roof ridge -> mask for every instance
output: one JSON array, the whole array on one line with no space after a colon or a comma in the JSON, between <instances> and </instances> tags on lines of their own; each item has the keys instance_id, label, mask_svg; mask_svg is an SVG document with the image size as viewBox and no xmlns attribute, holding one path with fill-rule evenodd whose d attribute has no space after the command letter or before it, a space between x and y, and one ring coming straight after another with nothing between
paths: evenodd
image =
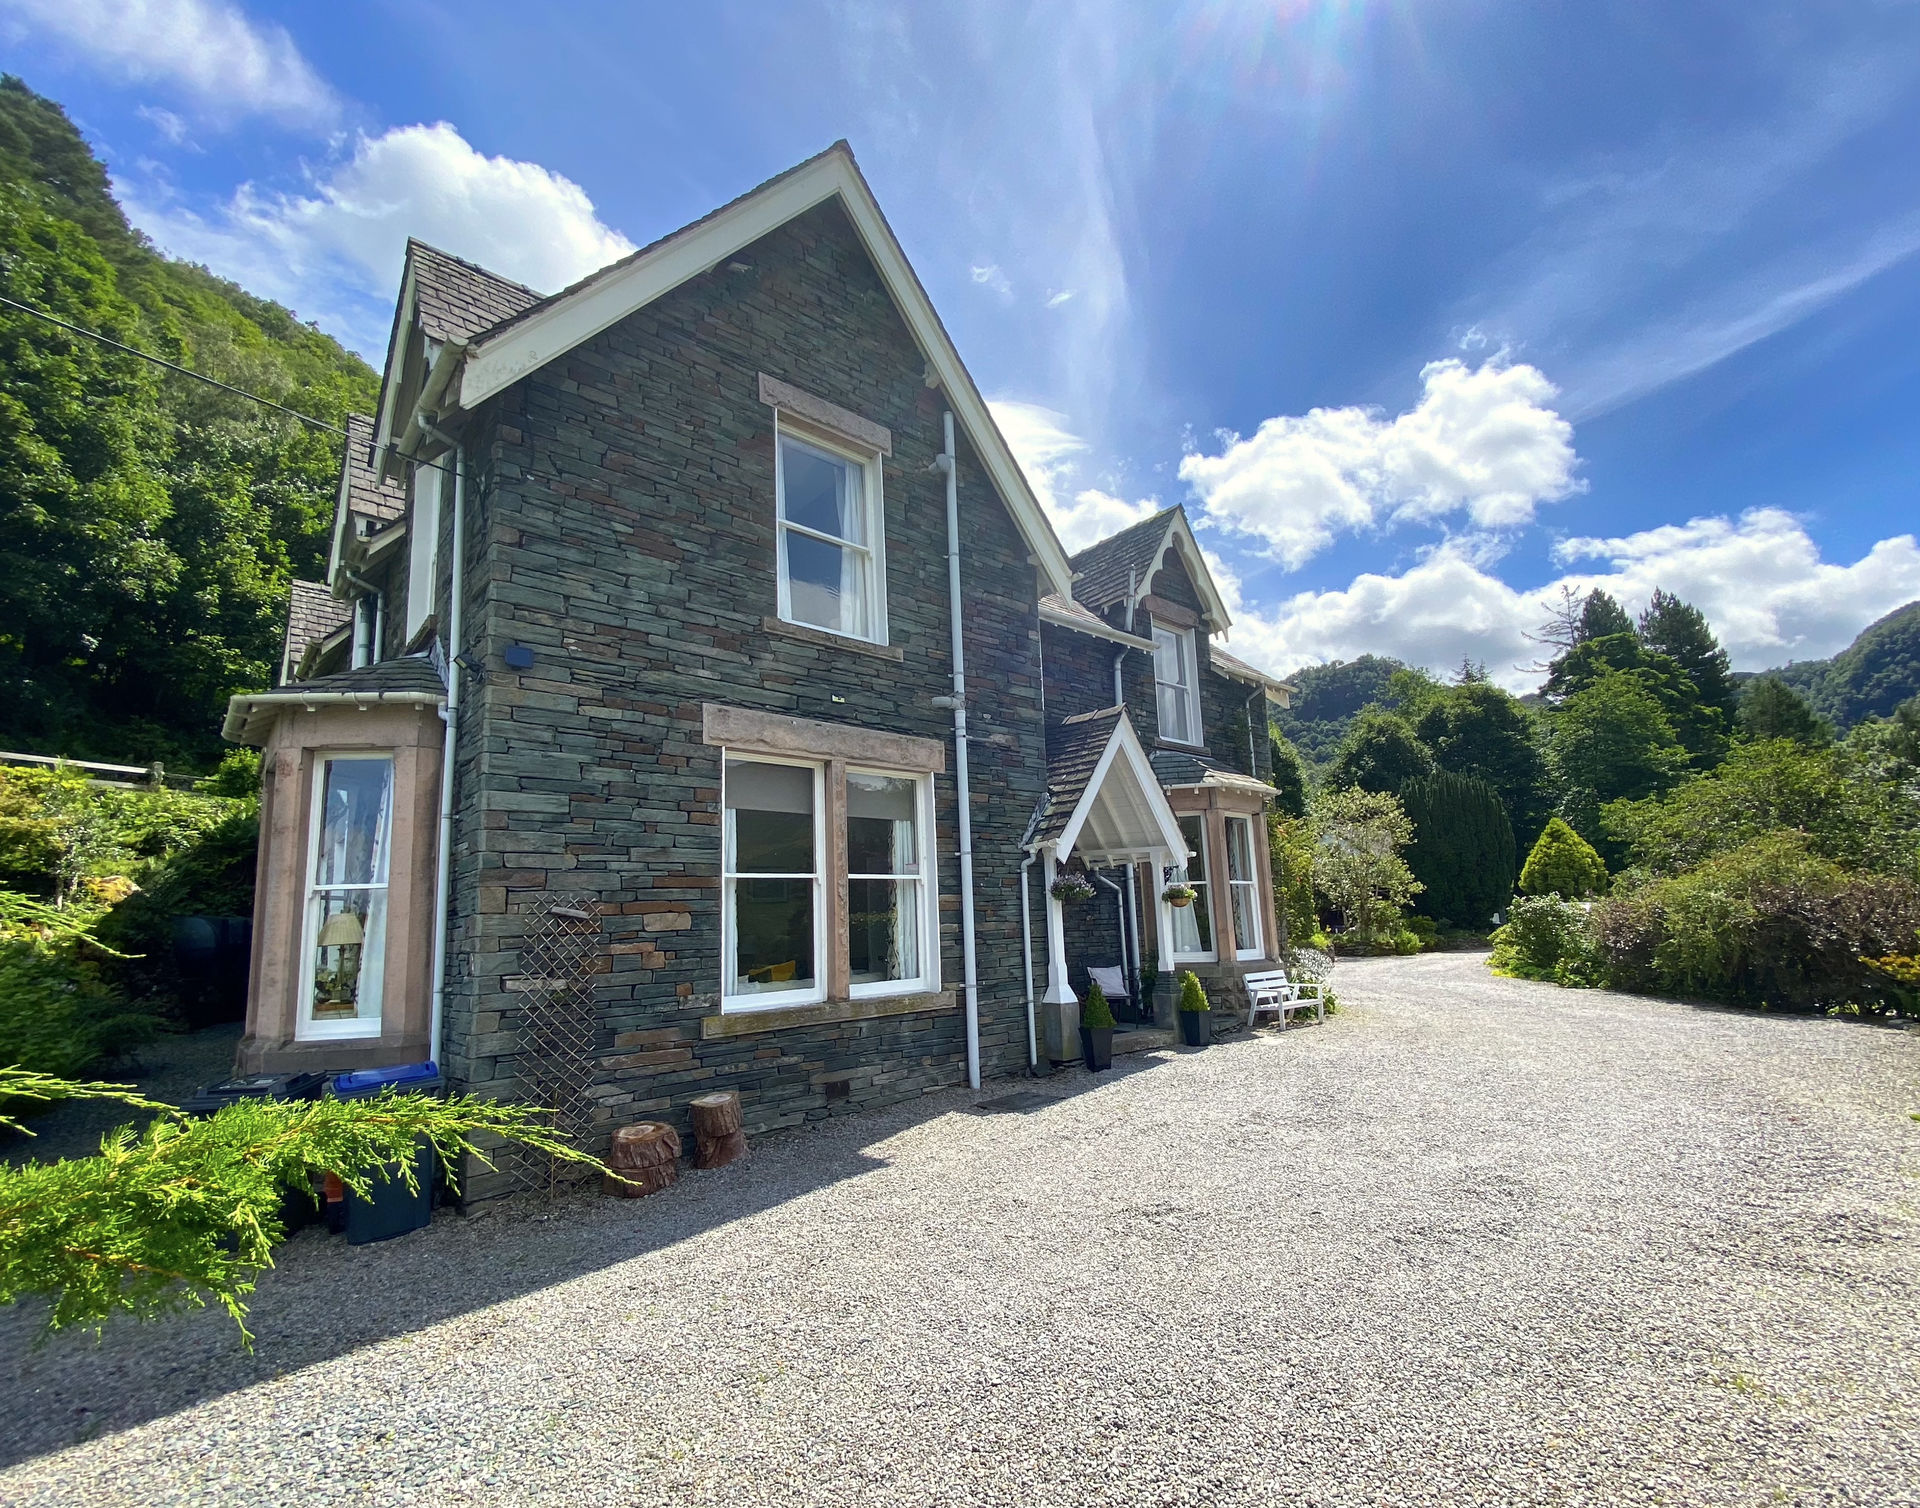
<instances>
[{"instance_id":1,"label":"roof ridge","mask_svg":"<svg viewBox=\"0 0 1920 1508\"><path fill-rule=\"evenodd\" d=\"M499 273L481 264L446 250L415 236L409 235L407 239L407 249L409 257L417 249L458 265L470 271L476 272L495 281L518 289L541 301L548 297L526 284Z\"/></svg>"},{"instance_id":2,"label":"roof ridge","mask_svg":"<svg viewBox=\"0 0 1920 1508\"><path fill-rule=\"evenodd\" d=\"M1175 503L1112 534L1095 541L1069 557L1070 564L1129 535L1145 529L1154 524L1168 521L1172 515L1183 511L1183 504Z\"/></svg>"}]
</instances>

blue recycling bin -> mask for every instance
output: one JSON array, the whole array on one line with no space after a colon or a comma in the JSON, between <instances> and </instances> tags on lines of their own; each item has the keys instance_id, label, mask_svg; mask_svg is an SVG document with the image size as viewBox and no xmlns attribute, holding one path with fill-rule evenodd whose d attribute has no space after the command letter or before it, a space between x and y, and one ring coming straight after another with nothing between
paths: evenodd
<instances>
[{"instance_id":1,"label":"blue recycling bin","mask_svg":"<svg viewBox=\"0 0 1920 1508\"><path fill-rule=\"evenodd\" d=\"M414 1156L415 1189L408 1188L398 1163L385 1168L385 1180L376 1177L365 1198L348 1189L345 1195L345 1233L350 1244L364 1244L395 1237L429 1225L439 1170L437 1155L431 1143L422 1137ZM335 1074L329 1087L333 1097L341 1099L371 1098L389 1089L402 1093L440 1093L444 1085L434 1062L428 1062Z\"/></svg>"}]
</instances>

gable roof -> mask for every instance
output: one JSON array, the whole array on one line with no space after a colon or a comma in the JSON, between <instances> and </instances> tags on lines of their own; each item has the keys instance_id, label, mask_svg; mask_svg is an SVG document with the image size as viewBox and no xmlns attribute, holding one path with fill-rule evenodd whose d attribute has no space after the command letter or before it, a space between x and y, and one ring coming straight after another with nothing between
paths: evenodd
<instances>
[{"instance_id":1,"label":"gable roof","mask_svg":"<svg viewBox=\"0 0 1920 1508\"><path fill-rule=\"evenodd\" d=\"M591 275L558 295L526 305L490 329L447 343L464 346L458 373L448 373L446 390L466 411L821 203L837 197L927 362L930 383L938 383L1025 540L1049 590L1071 596L1071 573L1065 551L843 140L712 213ZM390 438L395 418L383 412L381 432ZM441 377L436 371L425 386L436 389Z\"/></svg>"},{"instance_id":2,"label":"gable roof","mask_svg":"<svg viewBox=\"0 0 1920 1508\"><path fill-rule=\"evenodd\" d=\"M1186 853L1176 817L1123 706L1117 705L1070 717L1049 734L1047 792L1026 838L1027 849L1052 847L1061 858L1081 849L1091 862L1108 863L1157 858L1163 862Z\"/></svg>"},{"instance_id":3,"label":"gable roof","mask_svg":"<svg viewBox=\"0 0 1920 1508\"><path fill-rule=\"evenodd\" d=\"M1168 550L1177 550L1200 597L1209 629L1217 633L1229 628L1232 618L1205 562L1182 506L1177 504L1088 547L1070 559L1075 575L1073 599L1099 613L1116 604L1126 604L1129 622L1140 600L1149 594L1152 578L1163 567Z\"/></svg>"},{"instance_id":4,"label":"gable roof","mask_svg":"<svg viewBox=\"0 0 1920 1508\"><path fill-rule=\"evenodd\" d=\"M327 572L329 583L339 584L350 544L405 520L407 512L407 492L404 483L381 473L374 458L375 423L368 415L348 414L344 422L346 435ZM354 519L366 520L368 527L363 531L355 527Z\"/></svg>"},{"instance_id":5,"label":"gable roof","mask_svg":"<svg viewBox=\"0 0 1920 1508\"><path fill-rule=\"evenodd\" d=\"M279 678L284 682L291 679L309 647L330 637L351 623L353 609L351 604L336 598L325 584L296 579L292 582Z\"/></svg>"},{"instance_id":6,"label":"gable roof","mask_svg":"<svg viewBox=\"0 0 1920 1508\"><path fill-rule=\"evenodd\" d=\"M418 328L435 342L467 341L510 320L543 301L543 296L526 286L411 237L407 246L407 266L412 278Z\"/></svg>"},{"instance_id":7,"label":"gable roof","mask_svg":"<svg viewBox=\"0 0 1920 1508\"><path fill-rule=\"evenodd\" d=\"M1039 603L1039 614L1043 621L1082 632L1127 647L1150 652L1154 647L1152 641L1123 631L1114 627L1088 608L1069 598L1052 593L1042 594Z\"/></svg>"},{"instance_id":8,"label":"gable roof","mask_svg":"<svg viewBox=\"0 0 1920 1508\"><path fill-rule=\"evenodd\" d=\"M1212 669L1224 676L1260 687L1270 700L1283 707L1290 706L1290 696L1295 688L1288 682L1262 671L1230 654L1217 646L1209 645L1209 656Z\"/></svg>"}]
</instances>

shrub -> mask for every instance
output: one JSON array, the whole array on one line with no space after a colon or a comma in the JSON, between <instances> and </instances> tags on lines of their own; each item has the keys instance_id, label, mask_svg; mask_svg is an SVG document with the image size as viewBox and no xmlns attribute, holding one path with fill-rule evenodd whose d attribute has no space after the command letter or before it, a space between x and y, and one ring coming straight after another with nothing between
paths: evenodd
<instances>
[{"instance_id":1,"label":"shrub","mask_svg":"<svg viewBox=\"0 0 1920 1508\"><path fill-rule=\"evenodd\" d=\"M1528 896L1558 895L1568 899L1582 898L1604 891L1608 878L1606 866L1598 852L1561 818L1555 817L1548 822L1529 854L1519 876L1519 889Z\"/></svg>"},{"instance_id":2,"label":"shrub","mask_svg":"<svg viewBox=\"0 0 1920 1508\"><path fill-rule=\"evenodd\" d=\"M1428 917L1465 927L1483 927L1511 896L1515 875L1514 834L1499 794L1485 781L1446 770L1409 781L1399 794L1416 836L1407 853L1408 865L1423 887L1419 907Z\"/></svg>"},{"instance_id":3,"label":"shrub","mask_svg":"<svg viewBox=\"0 0 1920 1508\"><path fill-rule=\"evenodd\" d=\"M1548 981L1568 985L1589 985L1599 982L1593 930L1587 908L1556 895L1519 897L1514 901L1509 921L1491 935L1494 948L1489 963L1496 973L1514 977Z\"/></svg>"},{"instance_id":4,"label":"shrub","mask_svg":"<svg viewBox=\"0 0 1920 1508\"><path fill-rule=\"evenodd\" d=\"M104 951L92 939L92 926L99 913L56 908L15 893L0 891L0 1067L15 1065L30 1071L71 1078L153 1039L159 1026L151 1016L123 1006L100 977Z\"/></svg>"},{"instance_id":5,"label":"shrub","mask_svg":"<svg viewBox=\"0 0 1920 1508\"><path fill-rule=\"evenodd\" d=\"M1312 883L1314 847L1311 825L1304 820L1290 819L1276 812L1269 815L1269 849L1277 913L1284 927L1283 942L1290 947L1307 945L1319 930Z\"/></svg>"},{"instance_id":6,"label":"shrub","mask_svg":"<svg viewBox=\"0 0 1920 1508\"><path fill-rule=\"evenodd\" d=\"M1179 982L1180 991L1178 1007L1181 1012L1201 1012L1211 1009L1203 987L1196 974L1191 971L1182 971Z\"/></svg>"},{"instance_id":7,"label":"shrub","mask_svg":"<svg viewBox=\"0 0 1920 1508\"><path fill-rule=\"evenodd\" d=\"M1081 1025L1094 1030L1113 1029L1115 1022L1107 998L1098 981L1092 981L1081 1009Z\"/></svg>"}]
</instances>

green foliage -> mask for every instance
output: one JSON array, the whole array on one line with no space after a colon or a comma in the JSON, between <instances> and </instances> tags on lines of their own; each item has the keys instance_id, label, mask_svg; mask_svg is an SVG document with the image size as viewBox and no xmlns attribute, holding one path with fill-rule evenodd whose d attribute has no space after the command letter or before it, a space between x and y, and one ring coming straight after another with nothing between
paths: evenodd
<instances>
[{"instance_id":1,"label":"green foliage","mask_svg":"<svg viewBox=\"0 0 1920 1508\"><path fill-rule=\"evenodd\" d=\"M1098 981L1090 981L1087 994L1081 1006L1081 1025L1093 1030L1112 1029L1115 1024L1108 999Z\"/></svg>"},{"instance_id":2,"label":"green foliage","mask_svg":"<svg viewBox=\"0 0 1920 1508\"><path fill-rule=\"evenodd\" d=\"M1421 888L1419 907L1427 917L1469 929L1484 927L1512 895L1516 863L1514 834L1498 793L1485 781L1444 770L1410 780L1399 794L1415 835L1405 857Z\"/></svg>"},{"instance_id":3,"label":"green foliage","mask_svg":"<svg viewBox=\"0 0 1920 1508\"><path fill-rule=\"evenodd\" d=\"M191 842L226 816L235 804L171 789L123 787L95 784L73 765L44 767L0 767L0 884L67 904L79 898L90 882L119 877L139 879L145 866Z\"/></svg>"},{"instance_id":4,"label":"green foliage","mask_svg":"<svg viewBox=\"0 0 1920 1508\"><path fill-rule=\"evenodd\" d=\"M1657 587L1648 607L1639 620L1638 635L1643 646L1674 661L1692 682L1702 702L1731 720L1737 704L1731 677L1729 659L1700 610Z\"/></svg>"},{"instance_id":5,"label":"green foliage","mask_svg":"<svg viewBox=\"0 0 1920 1508\"><path fill-rule=\"evenodd\" d=\"M1600 802L1643 798L1674 785L1690 763L1659 701L1636 675L1608 670L1566 697L1551 714L1549 744L1554 761L1564 780L1592 792Z\"/></svg>"},{"instance_id":6,"label":"green foliage","mask_svg":"<svg viewBox=\"0 0 1920 1508\"><path fill-rule=\"evenodd\" d=\"M1640 686L1657 703L1676 741L1684 748L1695 768L1710 768L1724 753L1728 736L1727 715L1719 708L1707 704L1681 664L1664 654L1647 650L1631 632L1583 641L1553 663L1543 690L1550 703L1562 703L1608 676L1617 674Z\"/></svg>"},{"instance_id":7,"label":"green foliage","mask_svg":"<svg viewBox=\"0 0 1920 1508\"><path fill-rule=\"evenodd\" d=\"M266 684L278 650L290 576L318 574L325 557L339 455L337 438L18 312L0 310L0 743L13 748L130 763L211 761L219 755L218 716L231 692ZM0 290L8 296L337 425L348 411L369 409L378 386L372 370L329 338L202 269L162 258L124 221L102 169L60 108L10 78L0 79Z\"/></svg>"},{"instance_id":8,"label":"green foliage","mask_svg":"<svg viewBox=\"0 0 1920 1508\"><path fill-rule=\"evenodd\" d=\"M1431 749L1437 767L1487 782L1498 792L1515 834L1538 830L1551 809L1549 774L1534 719L1515 697L1485 681L1464 681L1432 700L1413 725L1416 735Z\"/></svg>"},{"instance_id":9,"label":"green foliage","mask_svg":"<svg viewBox=\"0 0 1920 1508\"><path fill-rule=\"evenodd\" d=\"M1408 780L1431 773L1434 757L1400 716L1375 706L1362 711L1352 722L1327 773L1326 783L1329 789L1356 787L1365 791L1391 794L1400 790Z\"/></svg>"},{"instance_id":10,"label":"green foliage","mask_svg":"<svg viewBox=\"0 0 1920 1508\"><path fill-rule=\"evenodd\" d=\"M1815 711L1843 730L1870 718L1887 716L1900 704L1920 694L1920 604L1917 600L1869 625L1848 648L1830 660L1799 662L1772 673L1806 695Z\"/></svg>"},{"instance_id":11,"label":"green foliage","mask_svg":"<svg viewBox=\"0 0 1920 1508\"><path fill-rule=\"evenodd\" d=\"M1181 973L1179 977L1179 990L1178 1009L1185 1013L1195 1013L1210 1010L1209 1002L1203 987L1196 974L1189 970Z\"/></svg>"},{"instance_id":12,"label":"green foliage","mask_svg":"<svg viewBox=\"0 0 1920 1508\"><path fill-rule=\"evenodd\" d=\"M1579 621L1577 640L1582 643L1634 632L1634 624L1623 608L1605 590L1595 589L1587 595Z\"/></svg>"},{"instance_id":13,"label":"green foliage","mask_svg":"<svg viewBox=\"0 0 1920 1508\"><path fill-rule=\"evenodd\" d=\"M1302 818L1289 818L1276 811L1268 815L1270 868L1274 883L1276 910L1283 928L1283 947L1294 948L1306 946L1318 931L1312 879L1314 847L1312 824Z\"/></svg>"},{"instance_id":14,"label":"green foliage","mask_svg":"<svg viewBox=\"0 0 1920 1508\"><path fill-rule=\"evenodd\" d=\"M239 747L230 750L224 755L214 772L196 787L196 795L240 799L258 798L261 787L261 750L250 747Z\"/></svg>"},{"instance_id":15,"label":"green foliage","mask_svg":"<svg viewBox=\"0 0 1920 1508\"><path fill-rule=\"evenodd\" d=\"M1275 733L1270 739L1271 783L1276 790L1275 807L1280 813L1293 818L1304 817L1307 809L1307 776L1305 762L1293 744L1282 735Z\"/></svg>"},{"instance_id":16,"label":"green foliage","mask_svg":"<svg viewBox=\"0 0 1920 1508\"><path fill-rule=\"evenodd\" d=\"M1507 922L1492 934L1493 950L1488 964L1497 974L1575 986L1590 985L1601 982L1594 939L1587 908L1556 895L1518 897L1514 902Z\"/></svg>"},{"instance_id":17,"label":"green foliage","mask_svg":"<svg viewBox=\"0 0 1920 1508\"><path fill-rule=\"evenodd\" d=\"M103 911L99 906L61 908L14 892L0 890L0 1062L59 1076L76 1076L153 1039L159 1026L151 1014L126 1007L102 976L113 955L95 941L94 930Z\"/></svg>"},{"instance_id":18,"label":"green foliage","mask_svg":"<svg viewBox=\"0 0 1920 1508\"><path fill-rule=\"evenodd\" d=\"M1348 939L1364 949L1391 946L1401 929L1401 919L1407 905L1422 887L1401 855L1413 837L1413 829L1397 796L1351 788L1323 793L1315 802L1311 819L1314 845L1313 880L1315 891L1342 919Z\"/></svg>"},{"instance_id":19,"label":"green foliage","mask_svg":"<svg viewBox=\"0 0 1920 1508\"><path fill-rule=\"evenodd\" d=\"M1811 747L1832 743L1833 731L1804 698L1777 677L1769 675L1755 678L1746 685L1739 702L1739 722L1746 737L1755 741L1788 740Z\"/></svg>"},{"instance_id":20,"label":"green foliage","mask_svg":"<svg viewBox=\"0 0 1920 1508\"><path fill-rule=\"evenodd\" d=\"M1580 899L1603 892L1609 876L1602 856L1560 817L1554 817L1545 826L1522 867L1519 878L1519 889L1528 896L1557 895L1565 899Z\"/></svg>"},{"instance_id":21,"label":"green foliage","mask_svg":"<svg viewBox=\"0 0 1920 1508\"><path fill-rule=\"evenodd\" d=\"M1288 708L1273 710L1273 724L1315 766L1331 759L1346 733L1349 721L1365 707L1385 703L1393 674L1406 668L1400 661L1365 654L1352 661L1305 667L1286 678L1296 688Z\"/></svg>"},{"instance_id":22,"label":"green foliage","mask_svg":"<svg viewBox=\"0 0 1920 1508\"><path fill-rule=\"evenodd\" d=\"M1906 789L1920 797L1920 695L1898 706L1890 717L1870 719L1855 726L1846 737L1846 753L1856 769L1866 778L1883 782L1893 788Z\"/></svg>"},{"instance_id":23,"label":"green foliage","mask_svg":"<svg viewBox=\"0 0 1920 1508\"><path fill-rule=\"evenodd\" d=\"M1634 867L1670 876L1781 830L1799 834L1810 854L1848 869L1912 875L1920 827L1920 792L1872 774L1849 747L1812 749L1787 741L1737 745L1725 763L1712 773L1689 782L1663 799L1617 803L1604 809L1606 828L1625 848Z\"/></svg>"},{"instance_id":24,"label":"green foliage","mask_svg":"<svg viewBox=\"0 0 1920 1508\"><path fill-rule=\"evenodd\" d=\"M1149 1003L1153 1001L1161 973L1159 953L1156 948L1148 948L1142 959L1140 973L1140 987L1143 1001Z\"/></svg>"},{"instance_id":25,"label":"green foliage","mask_svg":"<svg viewBox=\"0 0 1920 1508\"><path fill-rule=\"evenodd\" d=\"M1893 953L1920 928L1920 891L1909 877L1852 872L1812 853L1800 835L1777 830L1682 873L1659 879L1597 905L1593 915L1597 953L1609 984L1628 989L1709 998L1750 1005L1852 1007L1875 1011L1899 1006L1901 986L1866 960Z\"/></svg>"},{"instance_id":26,"label":"green foliage","mask_svg":"<svg viewBox=\"0 0 1920 1508\"><path fill-rule=\"evenodd\" d=\"M369 1100L246 1101L204 1119L189 1119L113 1085L83 1085L0 1067L0 1099L50 1102L70 1098L105 1098L164 1112L139 1133L126 1126L104 1138L99 1156L0 1168L0 1304L36 1295L49 1299L48 1328L97 1327L117 1313L146 1319L213 1301L226 1308L245 1337L245 1300L285 1232L281 1212L286 1191L310 1191L310 1175L329 1170L362 1197L391 1176L417 1188L412 1155L422 1139L432 1144L452 1180L463 1156L484 1158L474 1138L497 1136L567 1160L601 1167L544 1128L536 1108L463 1096L440 1098L388 1092Z\"/></svg>"}]
</instances>

